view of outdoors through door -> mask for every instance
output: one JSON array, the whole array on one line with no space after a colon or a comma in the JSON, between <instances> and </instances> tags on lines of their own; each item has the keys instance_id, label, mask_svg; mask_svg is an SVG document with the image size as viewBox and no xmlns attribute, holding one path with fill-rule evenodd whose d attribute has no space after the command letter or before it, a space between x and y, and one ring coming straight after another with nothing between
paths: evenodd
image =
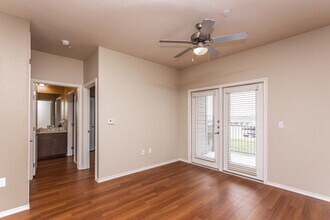
<instances>
[{"instance_id":1,"label":"view of outdoors through door","mask_svg":"<svg viewBox=\"0 0 330 220\"><path fill-rule=\"evenodd\" d=\"M94 85L91 89L90 87L90 116L89 114L90 120L89 119L90 125L89 132L90 138L89 137L90 144L89 142L90 150L90 151L94 151L95 149L95 87Z\"/></svg>"},{"instance_id":2,"label":"view of outdoors through door","mask_svg":"<svg viewBox=\"0 0 330 220\"><path fill-rule=\"evenodd\" d=\"M197 92L192 93L192 141L193 147L192 151L193 155L192 161L200 164L208 166L218 168L218 162L217 157L218 147L217 134L219 134L218 129L218 90L211 90L207 91Z\"/></svg>"},{"instance_id":3,"label":"view of outdoors through door","mask_svg":"<svg viewBox=\"0 0 330 220\"><path fill-rule=\"evenodd\" d=\"M224 90L224 159L224 168L225 170L260 179L262 179L263 165L263 148L262 144L263 136L263 97L262 84L254 84L252 85L241 86L226 88Z\"/></svg>"}]
</instances>

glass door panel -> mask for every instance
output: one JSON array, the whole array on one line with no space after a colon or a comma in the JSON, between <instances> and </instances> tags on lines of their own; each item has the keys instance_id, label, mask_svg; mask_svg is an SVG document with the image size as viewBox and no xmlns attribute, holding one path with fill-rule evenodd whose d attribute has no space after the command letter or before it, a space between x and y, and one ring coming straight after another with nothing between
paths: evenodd
<instances>
[{"instance_id":1,"label":"glass door panel","mask_svg":"<svg viewBox=\"0 0 330 220\"><path fill-rule=\"evenodd\" d=\"M208 166L218 168L218 136L219 132L218 109L218 90L209 90L207 91L196 92L192 93L192 161L199 164Z\"/></svg>"}]
</instances>

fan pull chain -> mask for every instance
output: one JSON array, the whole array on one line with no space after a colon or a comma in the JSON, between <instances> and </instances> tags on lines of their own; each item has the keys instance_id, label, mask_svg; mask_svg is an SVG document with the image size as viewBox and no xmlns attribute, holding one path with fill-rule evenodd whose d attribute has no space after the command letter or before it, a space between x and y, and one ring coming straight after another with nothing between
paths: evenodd
<instances>
[{"instance_id":1,"label":"fan pull chain","mask_svg":"<svg viewBox=\"0 0 330 220\"><path fill-rule=\"evenodd\" d=\"M192 59L192 62L194 62L194 53L192 51L191 55Z\"/></svg>"}]
</instances>

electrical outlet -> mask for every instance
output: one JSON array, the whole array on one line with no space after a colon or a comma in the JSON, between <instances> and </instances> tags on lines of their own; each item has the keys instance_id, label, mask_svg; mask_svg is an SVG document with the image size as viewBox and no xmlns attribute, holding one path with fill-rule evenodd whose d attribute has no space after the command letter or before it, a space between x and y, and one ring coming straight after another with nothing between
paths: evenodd
<instances>
[{"instance_id":1,"label":"electrical outlet","mask_svg":"<svg viewBox=\"0 0 330 220\"><path fill-rule=\"evenodd\" d=\"M150 147L148 150L149 155L150 154L152 153L152 149Z\"/></svg>"},{"instance_id":2,"label":"electrical outlet","mask_svg":"<svg viewBox=\"0 0 330 220\"><path fill-rule=\"evenodd\" d=\"M145 150L143 148L141 151L141 155L145 155Z\"/></svg>"},{"instance_id":3,"label":"electrical outlet","mask_svg":"<svg viewBox=\"0 0 330 220\"><path fill-rule=\"evenodd\" d=\"M6 178L4 177L2 178L0 178L0 187L5 187L6 185Z\"/></svg>"},{"instance_id":4,"label":"electrical outlet","mask_svg":"<svg viewBox=\"0 0 330 220\"><path fill-rule=\"evenodd\" d=\"M107 123L109 124L107 125L114 125L115 124L114 119L108 119Z\"/></svg>"}]
</instances>

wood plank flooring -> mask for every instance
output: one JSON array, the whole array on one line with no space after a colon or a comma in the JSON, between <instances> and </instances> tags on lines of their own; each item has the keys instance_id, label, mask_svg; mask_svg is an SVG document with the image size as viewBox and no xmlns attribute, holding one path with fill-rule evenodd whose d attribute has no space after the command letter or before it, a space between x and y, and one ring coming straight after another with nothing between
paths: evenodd
<instances>
[{"instance_id":1,"label":"wood plank flooring","mask_svg":"<svg viewBox=\"0 0 330 220\"><path fill-rule=\"evenodd\" d=\"M174 163L99 184L94 181L94 169L77 171L71 158L58 158L40 162L36 178L31 183L30 210L10 216L6 219L131 219L218 219L232 220L237 219L283 219L287 220L300 219L310 219L325 220L330 219L330 203L311 198L251 181L197 166L180 162Z\"/></svg>"}]
</instances>

